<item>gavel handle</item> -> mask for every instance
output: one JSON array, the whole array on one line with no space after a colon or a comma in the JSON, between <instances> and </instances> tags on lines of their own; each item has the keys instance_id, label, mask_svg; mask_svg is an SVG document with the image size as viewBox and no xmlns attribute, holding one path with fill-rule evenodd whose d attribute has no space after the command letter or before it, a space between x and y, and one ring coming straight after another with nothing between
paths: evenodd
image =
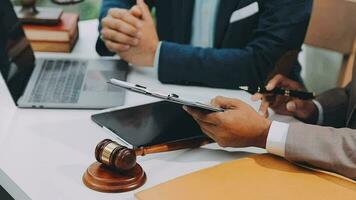
<instances>
[{"instance_id":1,"label":"gavel handle","mask_svg":"<svg viewBox=\"0 0 356 200\"><path fill-rule=\"evenodd\" d=\"M142 147L135 149L136 156L143 156L149 154L165 152L174 151L189 148L197 148L204 145L215 142L212 139L208 138L196 138L192 139L189 139L183 140L167 143L146 147Z\"/></svg>"}]
</instances>

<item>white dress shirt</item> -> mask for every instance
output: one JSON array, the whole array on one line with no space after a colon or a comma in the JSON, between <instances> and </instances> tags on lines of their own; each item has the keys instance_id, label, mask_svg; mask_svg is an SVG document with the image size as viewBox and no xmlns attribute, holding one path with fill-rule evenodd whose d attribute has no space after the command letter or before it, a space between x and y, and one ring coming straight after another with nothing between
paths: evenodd
<instances>
[{"instance_id":1,"label":"white dress shirt","mask_svg":"<svg viewBox=\"0 0 356 200\"><path fill-rule=\"evenodd\" d=\"M191 45L195 47L213 47L215 31L215 22L217 14L219 4L220 0L195 0L192 25ZM159 58L162 42L160 42L156 50L153 66L158 70L159 64Z\"/></svg>"},{"instance_id":2,"label":"white dress shirt","mask_svg":"<svg viewBox=\"0 0 356 200\"><path fill-rule=\"evenodd\" d=\"M283 157L285 157L285 149L286 141L288 134L289 124L276 121L273 121L270 128L268 135L266 144L266 148L267 152ZM317 101L313 100L313 101L316 106L318 110L318 120L317 124L322 126L323 120L323 110L321 104Z\"/></svg>"}]
</instances>

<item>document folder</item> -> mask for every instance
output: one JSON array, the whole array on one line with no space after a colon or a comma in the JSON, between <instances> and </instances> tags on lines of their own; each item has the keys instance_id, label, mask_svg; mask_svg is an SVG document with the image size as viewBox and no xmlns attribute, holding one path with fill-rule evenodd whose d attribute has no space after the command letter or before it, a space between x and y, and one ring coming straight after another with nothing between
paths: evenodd
<instances>
[{"instance_id":1,"label":"document folder","mask_svg":"<svg viewBox=\"0 0 356 200\"><path fill-rule=\"evenodd\" d=\"M300 167L289 162L282 158L267 154L264 154L225 163L180 177L135 194L136 198L140 200L188 200L192 199L197 200L214 200L221 199L226 200L247 199L260 200L258 199L289 200L311 199L330 200L342 199L345 200L356 200L356 185L353 181L337 176Z\"/></svg>"}]
</instances>

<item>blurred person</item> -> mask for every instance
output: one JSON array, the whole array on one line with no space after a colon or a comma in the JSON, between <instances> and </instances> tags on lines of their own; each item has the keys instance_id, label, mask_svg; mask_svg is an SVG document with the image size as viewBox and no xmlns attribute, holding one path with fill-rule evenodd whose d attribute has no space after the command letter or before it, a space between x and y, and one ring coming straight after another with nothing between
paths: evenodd
<instances>
[{"instance_id":1,"label":"blurred person","mask_svg":"<svg viewBox=\"0 0 356 200\"><path fill-rule=\"evenodd\" d=\"M238 85L253 85L264 84L268 76L275 67L276 63L289 51L299 50L304 40L311 13L312 0L171 0L141 0L137 0L137 6L135 0L103 0L100 18L100 37L97 42L96 49L100 55L107 56L116 54L126 61L139 66L152 66L156 68L159 80L164 83L204 86L226 88L234 88ZM300 66L296 58L289 76L295 80L300 81ZM156 24L150 13L154 8L156 15Z\"/></svg>"}]
</instances>

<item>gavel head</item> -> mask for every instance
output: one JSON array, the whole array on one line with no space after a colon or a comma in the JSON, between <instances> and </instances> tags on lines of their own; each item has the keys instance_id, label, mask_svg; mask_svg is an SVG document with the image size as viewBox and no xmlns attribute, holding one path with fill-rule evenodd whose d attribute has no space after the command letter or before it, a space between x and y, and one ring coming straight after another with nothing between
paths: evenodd
<instances>
[{"instance_id":1,"label":"gavel head","mask_svg":"<svg viewBox=\"0 0 356 200\"><path fill-rule=\"evenodd\" d=\"M96 146L95 152L95 156L97 161L103 164L119 171L127 171L134 168L136 164L136 156L135 151L119 144L109 139L106 139L102 141Z\"/></svg>"}]
</instances>

